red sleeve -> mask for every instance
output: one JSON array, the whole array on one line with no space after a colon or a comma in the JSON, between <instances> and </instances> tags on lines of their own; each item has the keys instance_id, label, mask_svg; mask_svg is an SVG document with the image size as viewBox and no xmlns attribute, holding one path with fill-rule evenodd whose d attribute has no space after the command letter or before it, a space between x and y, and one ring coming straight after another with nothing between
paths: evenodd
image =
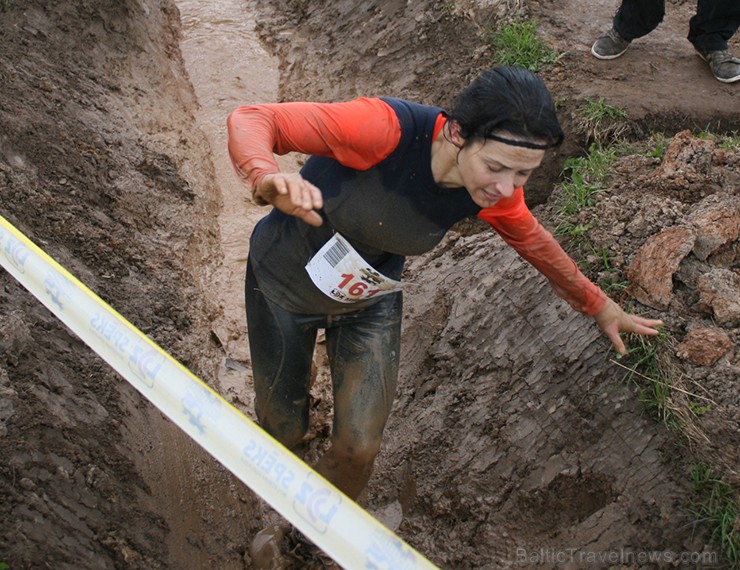
<instances>
[{"instance_id":1,"label":"red sleeve","mask_svg":"<svg viewBox=\"0 0 740 570\"><path fill-rule=\"evenodd\" d=\"M602 309L606 301L606 294L588 279L578 268L576 264L566 253L552 235L538 221L531 213L524 202L523 188L518 188L511 198L502 199L494 206L480 211L478 217L488 222L501 236L511 246L526 260L546 277L557 295L565 300L576 310L587 315L594 315Z\"/></svg>"},{"instance_id":2,"label":"red sleeve","mask_svg":"<svg viewBox=\"0 0 740 570\"><path fill-rule=\"evenodd\" d=\"M379 99L360 98L352 101L339 103L318 103L300 102L242 106L231 113L228 118L228 150L233 165L239 175L252 189L264 175L280 171L273 155L294 152L333 158L346 166L360 170L366 170L386 158L397 146L401 136L400 123L395 113L389 105Z\"/></svg>"}]
</instances>

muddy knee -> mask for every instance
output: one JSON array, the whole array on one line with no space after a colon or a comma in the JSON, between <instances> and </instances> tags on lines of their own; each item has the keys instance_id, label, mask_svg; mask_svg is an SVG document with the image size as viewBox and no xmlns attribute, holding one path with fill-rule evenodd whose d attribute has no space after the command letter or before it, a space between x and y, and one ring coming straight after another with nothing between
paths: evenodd
<instances>
[{"instance_id":1,"label":"muddy knee","mask_svg":"<svg viewBox=\"0 0 740 570\"><path fill-rule=\"evenodd\" d=\"M372 466L373 463L380 450L381 444L381 440L373 441L355 441L347 442L335 439L332 443L331 451L335 458L340 461L358 466Z\"/></svg>"},{"instance_id":2,"label":"muddy knee","mask_svg":"<svg viewBox=\"0 0 740 570\"><path fill-rule=\"evenodd\" d=\"M297 417L282 417L278 414L268 415L258 413L258 423L265 431L287 448L292 450L300 444L307 432L308 428L308 421Z\"/></svg>"},{"instance_id":3,"label":"muddy knee","mask_svg":"<svg viewBox=\"0 0 740 570\"><path fill-rule=\"evenodd\" d=\"M352 499L356 499L362 491L370 477L372 471L374 460L380 450L380 443L369 443L365 442L349 444L334 441L331 447L320 459L316 466L316 470L339 489Z\"/></svg>"}]
</instances>

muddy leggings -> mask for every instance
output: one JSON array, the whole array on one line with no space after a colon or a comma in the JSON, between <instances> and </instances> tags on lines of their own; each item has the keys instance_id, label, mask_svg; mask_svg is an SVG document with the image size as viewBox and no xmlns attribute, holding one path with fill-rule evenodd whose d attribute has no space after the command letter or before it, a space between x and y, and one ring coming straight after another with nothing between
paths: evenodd
<instances>
[{"instance_id":1,"label":"muddy leggings","mask_svg":"<svg viewBox=\"0 0 740 570\"><path fill-rule=\"evenodd\" d=\"M699 51L727 50L728 41L735 33L740 23L740 2L736 0L698 0L696 14L690 19L688 39ZM614 18L614 29L623 38L630 41L648 34L658 26L665 14L665 0L623 0Z\"/></svg>"},{"instance_id":2,"label":"muddy leggings","mask_svg":"<svg viewBox=\"0 0 740 570\"><path fill-rule=\"evenodd\" d=\"M302 315L289 312L267 299L259 289L251 267L248 262L246 285L246 305L248 332L256 396L255 409L261 427L287 447L293 449L307 432L310 406L309 389L312 361L318 329L325 328L327 352L331 371L334 402L332 446L316 465L317 471L352 498L356 498L369 479L374 459L380 448L382 433L392 406L398 375L402 305L402 293L386 295L370 307L352 313L339 315Z\"/></svg>"}]
</instances>

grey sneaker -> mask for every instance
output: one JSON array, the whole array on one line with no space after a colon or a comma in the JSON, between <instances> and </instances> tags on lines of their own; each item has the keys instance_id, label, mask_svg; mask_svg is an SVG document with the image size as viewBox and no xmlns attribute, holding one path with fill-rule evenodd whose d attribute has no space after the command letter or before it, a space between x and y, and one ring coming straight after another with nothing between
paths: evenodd
<instances>
[{"instance_id":1,"label":"grey sneaker","mask_svg":"<svg viewBox=\"0 0 740 570\"><path fill-rule=\"evenodd\" d=\"M596 40L592 47L591 52L596 58L603 60L609 60L614 59L622 55L627 49L631 42L624 39L612 28L605 34Z\"/></svg>"},{"instance_id":2,"label":"grey sneaker","mask_svg":"<svg viewBox=\"0 0 740 570\"><path fill-rule=\"evenodd\" d=\"M726 50L720 50L705 52L697 50L698 55L707 62L715 78L721 82L726 83L731 83L740 80L740 59L734 57Z\"/></svg>"}]
</instances>

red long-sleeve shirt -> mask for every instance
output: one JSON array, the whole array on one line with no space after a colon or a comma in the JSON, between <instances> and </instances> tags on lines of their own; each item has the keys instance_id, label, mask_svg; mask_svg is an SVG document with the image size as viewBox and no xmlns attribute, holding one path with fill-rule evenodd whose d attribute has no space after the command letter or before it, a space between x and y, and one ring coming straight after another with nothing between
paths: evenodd
<instances>
[{"instance_id":1,"label":"red long-sleeve shirt","mask_svg":"<svg viewBox=\"0 0 740 570\"><path fill-rule=\"evenodd\" d=\"M252 189L266 174L280 172L274 156L293 152L334 159L342 165L360 171L366 171L384 161L393 153L402 137L402 126L393 108L384 100L363 98L343 103L290 103L258 105L241 107L230 115L228 122L230 158L237 172ZM491 225L509 245L548 279L555 292L576 310L588 315L594 315L602 309L606 301L606 295L582 273L549 232L539 223L526 206L522 187L518 188L511 197L502 199L493 207L482 209L476 214ZM441 113L437 118L434 136L440 131L445 119Z\"/></svg>"}]
</instances>

